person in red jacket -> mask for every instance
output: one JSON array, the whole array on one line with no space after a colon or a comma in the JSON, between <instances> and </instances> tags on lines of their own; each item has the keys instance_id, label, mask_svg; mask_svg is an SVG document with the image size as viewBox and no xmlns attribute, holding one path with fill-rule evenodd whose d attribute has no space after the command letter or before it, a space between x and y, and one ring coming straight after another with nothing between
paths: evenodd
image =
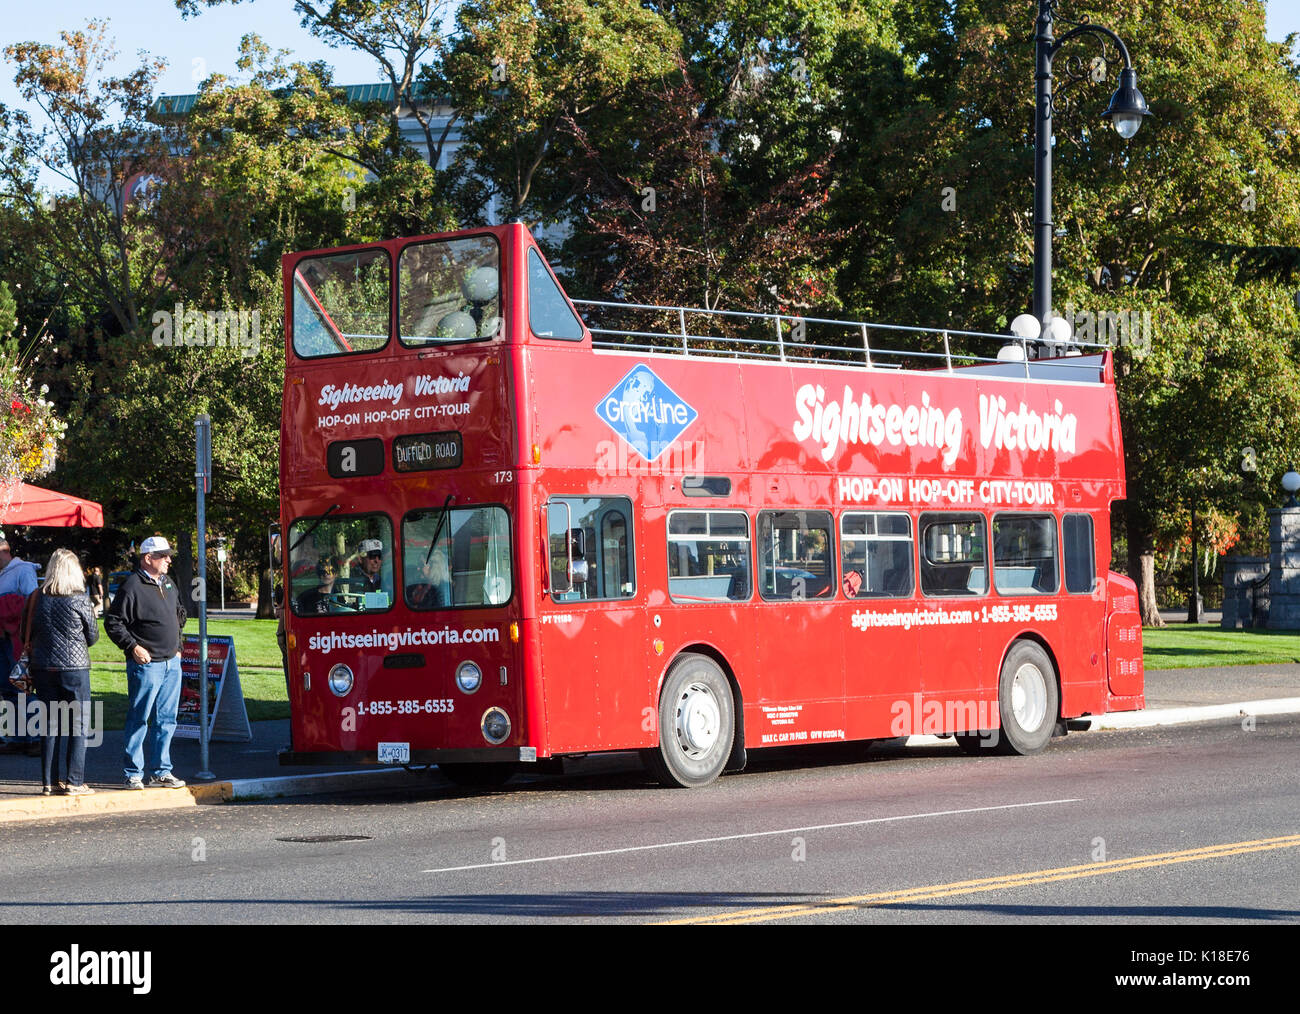
<instances>
[{"instance_id":1,"label":"person in red jacket","mask_svg":"<svg viewBox=\"0 0 1300 1014\"><path fill-rule=\"evenodd\" d=\"M8 542L0 538L0 698L11 701L17 715L17 693L8 682L8 674L24 651L20 630L22 615L28 597L37 587L36 566L15 556ZM40 752L40 740L30 736L22 739L6 740L0 737L0 753Z\"/></svg>"}]
</instances>

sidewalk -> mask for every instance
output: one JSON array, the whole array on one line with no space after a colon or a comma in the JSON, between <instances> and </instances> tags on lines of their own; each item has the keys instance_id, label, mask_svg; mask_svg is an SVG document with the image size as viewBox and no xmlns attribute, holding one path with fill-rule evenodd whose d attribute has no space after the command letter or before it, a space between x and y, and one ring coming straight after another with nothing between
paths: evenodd
<instances>
[{"instance_id":1,"label":"sidewalk","mask_svg":"<svg viewBox=\"0 0 1300 1014\"><path fill-rule=\"evenodd\" d=\"M349 788L401 786L416 776L402 769L378 768L346 771L331 766L281 768L276 753L288 743L288 720L250 723L254 738L248 743L213 742L210 746L210 769L218 781L204 785L192 780L200 765L198 740L176 738L171 748L175 774L191 783L186 789L124 790L122 768L123 732L107 731L100 746L87 750L87 782L96 788L96 795L81 797L40 797L40 758L0 754L0 822L78 814L169 808L240 799L298 795ZM1300 713L1300 664L1151 670L1146 673L1146 711L1118 714L1091 721L1092 728L1150 726L1218 718L1239 713L1238 705L1257 701L1250 713Z\"/></svg>"}]
</instances>

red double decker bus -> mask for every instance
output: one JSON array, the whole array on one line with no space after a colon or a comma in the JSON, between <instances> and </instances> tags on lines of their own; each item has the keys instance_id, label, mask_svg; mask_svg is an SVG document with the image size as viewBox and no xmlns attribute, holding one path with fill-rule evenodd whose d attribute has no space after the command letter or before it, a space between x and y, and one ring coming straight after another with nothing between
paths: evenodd
<instances>
[{"instance_id":1,"label":"red double decker bus","mask_svg":"<svg viewBox=\"0 0 1300 1014\"><path fill-rule=\"evenodd\" d=\"M1110 504L1124 496L1123 459L1111 360L1104 348L1033 360L1009 337L880 327L856 322L570 301L526 228L519 224L286 256L286 356L281 476L293 744L285 763L435 763L455 781L490 784L533 762L601 751L640 751L665 784L697 787L744 765L748 749L929 734L954 735L963 749L1037 752L1074 717L1143 707L1140 628L1134 584L1110 570Z\"/></svg>"}]
</instances>

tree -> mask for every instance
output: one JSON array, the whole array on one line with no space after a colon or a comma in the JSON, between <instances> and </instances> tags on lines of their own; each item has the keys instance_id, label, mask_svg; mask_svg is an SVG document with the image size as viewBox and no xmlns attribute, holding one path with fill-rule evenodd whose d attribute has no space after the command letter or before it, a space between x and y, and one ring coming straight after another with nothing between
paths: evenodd
<instances>
[{"instance_id":1,"label":"tree","mask_svg":"<svg viewBox=\"0 0 1300 1014\"><path fill-rule=\"evenodd\" d=\"M435 59L444 50L444 24L453 5L450 0L333 0L328 5L298 0L294 5L304 28L333 47L353 47L373 57L392 88L392 98L386 111L393 136L398 137L398 119L407 112L416 119L426 139L426 164L433 169L439 165L444 146L460 114L455 109L440 129L434 126L433 108L437 97L422 87L421 70L426 56ZM201 5L211 7L244 0L175 0L177 7L186 18L199 14Z\"/></svg>"},{"instance_id":2,"label":"tree","mask_svg":"<svg viewBox=\"0 0 1300 1014\"><path fill-rule=\"evenodd\" d=\"M661 16L632 0L593 4L572 0L470 0L457 12L457 39L440 65L429 69L428 86L447 92L462 118L463 145L457 155L458 199L464 220L483 220L493 203L500 203L498 219L507 221L526 215L539 221L556 221L573 188L560 157L549 159L567 124L582 125L592 116L632 97L636 84L672 72L680 38Z\"/></svg>"}]
</instances>

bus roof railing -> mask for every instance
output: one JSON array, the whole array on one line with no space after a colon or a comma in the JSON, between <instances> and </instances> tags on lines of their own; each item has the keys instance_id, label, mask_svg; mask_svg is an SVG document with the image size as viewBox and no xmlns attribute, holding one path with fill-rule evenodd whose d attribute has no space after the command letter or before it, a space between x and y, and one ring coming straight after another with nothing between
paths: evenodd
<instances>
[{"instance_id":1,"label":"bus roof railing","mask_svg":"<svg viewBox=\"0 0 1300 1014\"><path fill-rule=\"evenodd\" d=\"M1065 343L949 328L932 328L781 314L575 299L575 306L594 308L583 315L596 347L614 350L680 354L693 357L746 359L808 364L850 364L872 369L897 370L911 368L973 371L982 375L1017 376L1100 382L1100 357L1084 350L1105 351L1110 345L1072 340ZM651 326L607 326L607 317L633 314L672 315L675 330L656 330ZM1029 346L1048 346L1055 358L1031 360ZM830 333L814 341L806 337L810 324ZM890 337L910 339L907 348L893 348ZM722 332L739 327L750 332L745 336ZM998 355L985 355L995 342ZM721 322L710 327L709 317ZM755 328L767 334L754 337Z\"/></svg>"}]
</instances>

